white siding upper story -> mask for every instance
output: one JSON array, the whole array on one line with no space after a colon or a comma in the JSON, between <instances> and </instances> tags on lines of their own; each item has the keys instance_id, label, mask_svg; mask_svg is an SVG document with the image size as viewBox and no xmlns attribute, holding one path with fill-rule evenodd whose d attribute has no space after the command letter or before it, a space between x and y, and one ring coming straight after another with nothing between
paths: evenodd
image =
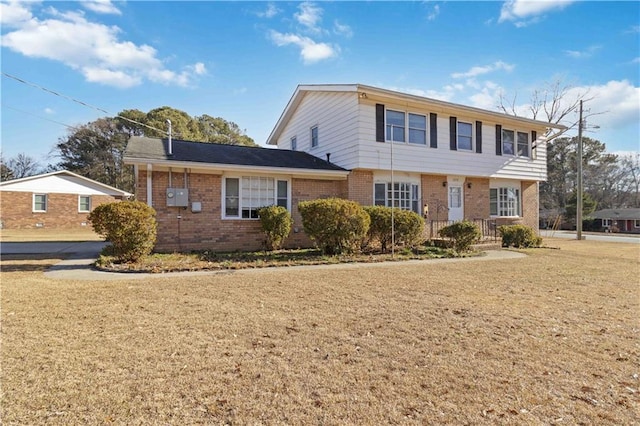
<instances>
[{"instance_id":1,"label":"white siding upper story","mask_svg":"<svg viewBox=\"0 0 640 426\"><path fill-rule=\"evenodd\" d=\"M28 192L45 194L52 193L74 194L87 195L106 195L123 197L127 197L131 195L130 193L117 189L67 171L62 171L3 182L0 184L0 191Z\"/></svg>"},{"instance_id":2,"label":"white siding upper story","mask_svg":"<svg viewBox=\"0 0 640 426\"><path fill-rule=\"evenodd\" d=\"M546 179L546 145L545 136L550 124L418 97L360 85L339 86L300 86L288 106L269 139L269 144L277 144L279 149L291 149L291 138L296 137L298 149L324 159L330 153L330 162L347 169L391 170L392 166L394 170L412 173L451 175L541 181ZM405 142L376 141L376 105L383 105L385 113L389 110L420 115L426 117L426 144L412 144ZM513 132L517 139L518 132L528 135L529 156L496 154L496 125ZM457 121L472 124L472 150L450 149L450 117L456 117ZM437 146L432 148L430 114L436 114ZM319 139L317 147L311 147L311 128L316 126L318 130ZM481 122L481 152L476 152L477 140L476 128L477 122ZM532 141L534 131L538 140ZM563 126L553 126L559 130Z\"/></svg>"}]
</instances>

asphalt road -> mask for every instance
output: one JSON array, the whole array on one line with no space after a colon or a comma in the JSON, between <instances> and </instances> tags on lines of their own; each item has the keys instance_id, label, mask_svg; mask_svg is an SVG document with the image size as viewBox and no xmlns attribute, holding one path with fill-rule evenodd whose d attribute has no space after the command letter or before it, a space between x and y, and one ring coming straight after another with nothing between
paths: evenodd
<instances>
[{"instance_id":1,"label":"asphalt road","mask_svg":"<svg viewBox=\"0 0 640 426\"><path fill-rule=\"evenodd\" d=\"M0 242L0 254L71 254L75 257L80 256L86 256L96 258L102 249L107 243L103 241L90 241L88 242Z\"/></svg>"},{"instance_id":2,"label":"asphalt road","mask_svg":"<svg viewBox=\"0 0 640 426\"><path fill-rule=\"evenodd\" d=\"M590 233L586 234L582 233L583 240L610 242L616 242L636 244L640 244L640 234L635 235L629 234L622 234L602 233L603 234ZM549 238L577 239L576 231L558 231L540 230L540 236Z\"/></svg>"}]
</instances>

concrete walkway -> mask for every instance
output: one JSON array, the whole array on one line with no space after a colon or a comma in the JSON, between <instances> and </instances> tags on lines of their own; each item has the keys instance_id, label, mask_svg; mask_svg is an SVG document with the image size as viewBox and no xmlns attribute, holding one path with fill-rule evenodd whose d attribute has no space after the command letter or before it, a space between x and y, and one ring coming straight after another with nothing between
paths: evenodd
<instances>
[{"instance_id":1,"label":"concrete walkway","mask_svg":"<svg viewBox=\"0 0 640 426\"><path fill-rule=\"evenodd\" d=\"M188 272L154 273L123 273L98 271L92 267L96 257L90 258L74 256L57 264L44 273L47 278L62 280L79 280L98 281L121 280L148 280L158 278L188 277L208 275L231 274L252 274L284 269L289 270L340 269L347 270L376 267L399 267L418 264L429 265L435 265L454 262L471 262L521 258L527 256L521 253L507 250L492 250L486 252L485 256L462 258L438 259L372 263L349 263L326 265L315 265L272 267L268 268L256 268L233 270L215 270Z\"/></svg>"}]
</instances>

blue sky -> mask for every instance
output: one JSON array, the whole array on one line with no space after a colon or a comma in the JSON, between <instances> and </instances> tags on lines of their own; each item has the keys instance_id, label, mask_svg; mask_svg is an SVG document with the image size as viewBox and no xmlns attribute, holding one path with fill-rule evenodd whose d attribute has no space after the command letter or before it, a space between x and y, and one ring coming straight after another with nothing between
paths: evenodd
<instances>
[{"instance_id":1,"label":"blue sky","mask_svg":"<svg viewBox=\"0 0 640 426\"><path fill-rule=\"evenodd\" d=\"M361 83L494 110L502 93L510 100L515 94L517 111L525 111L533 91L556 81L571 86L566 100L588 90L587 108L598 113L588 121L601 129L585 135L604 141L609 152L640 151L640 2L509 1L505 2L158 2L136 1L24 2L3 0L0 4L2 72L17 77L115 114L125 109L147 110L166 105L197 115L208 114L236 122L256 142L263 145L298 83ZM46 157L68 128L103 117L107 114L3 76L1 82L2 154L6 159L24 151L44 164L57 161ZM577 121L577 114L569 115L567 125Z\"/></svg>"}]
</instances>

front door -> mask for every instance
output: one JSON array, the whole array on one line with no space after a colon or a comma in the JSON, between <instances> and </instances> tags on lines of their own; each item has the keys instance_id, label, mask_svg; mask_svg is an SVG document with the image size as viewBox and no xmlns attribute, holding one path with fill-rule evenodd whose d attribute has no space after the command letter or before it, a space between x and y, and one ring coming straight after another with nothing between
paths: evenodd
<instances>
[{"instance_id":1,"label":"front door","mask_svg":"<svg viewBox=\"0 0 640 426\"><path fill-rule=\"evenodd\" d=\"M449 221L459 221L463 220L464 216L463 195L463 185L455 183L450 183L448 187L448 202L449 211L448 217Z\"/></svg>"}]
</instances>

